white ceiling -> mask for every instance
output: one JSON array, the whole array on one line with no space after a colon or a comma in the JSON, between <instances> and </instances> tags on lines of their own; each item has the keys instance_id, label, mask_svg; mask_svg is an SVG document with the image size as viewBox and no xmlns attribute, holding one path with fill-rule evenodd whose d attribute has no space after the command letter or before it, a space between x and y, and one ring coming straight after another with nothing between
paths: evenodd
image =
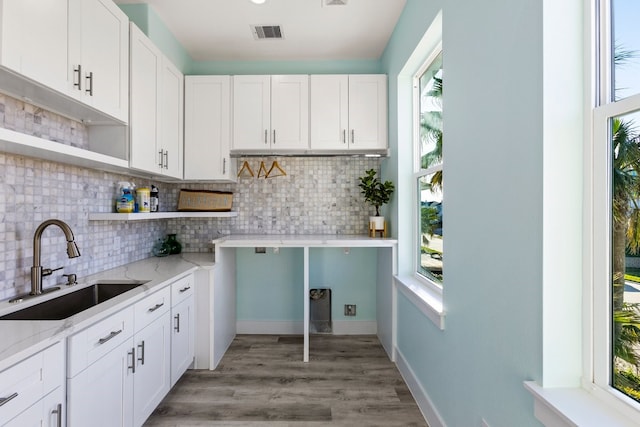
<instances>
[{"instance_id":1,"label":"white ceiling","mask_svg":"<svg viewBox=\"0 0 640 427\"><path fill-rule=\"evenodd\" d=\"M333 6L324 5L326 0L267 0L263 5L255 5L249 0L115 0L117 4L134 3L148 3L195 61L292 60L356 60L379 59L407 0L346 0L347 5ZM281 25L283 40L255 40L251 29L252 25Z\"/></svg>"}]
</instances>

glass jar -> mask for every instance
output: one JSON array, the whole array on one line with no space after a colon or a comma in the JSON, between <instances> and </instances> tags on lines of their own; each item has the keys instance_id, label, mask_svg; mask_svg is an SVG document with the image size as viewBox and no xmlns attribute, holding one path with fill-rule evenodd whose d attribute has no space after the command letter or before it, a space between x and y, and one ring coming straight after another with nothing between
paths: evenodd
<instances>
[{"instance_id":1,"label":"glass jar","mask_svg":"<svg viewBox=\"0 0 640 427\"><path fill-rule=\"evenodd\" d=\"M169 248L169 253L172 254L177 254L181 253L182 247L181 242L177 241L176 234L168 234L166 239L166 243Z\"/></svg>"},{"instance_id":2,"label":"glass jar","mask_svg":"<svg viewBox=\"0 0 640 427\"><path fill-rule=\"evenodd\" d=\"M160 239L158 239L152 248L152 254L157 257L161 257L168 256L170 253L170 247L167 243L166 240Z\"/></svg>"}]
</instances>

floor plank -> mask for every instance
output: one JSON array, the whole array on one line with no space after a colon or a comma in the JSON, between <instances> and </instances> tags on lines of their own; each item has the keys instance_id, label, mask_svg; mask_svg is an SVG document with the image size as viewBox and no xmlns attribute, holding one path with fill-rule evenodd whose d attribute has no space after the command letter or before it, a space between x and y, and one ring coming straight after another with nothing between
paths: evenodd
<instances>
[{"instance_id":1,"label":"floor plank","mask_svg":"<svg viewBox=\"0 0 640 427\"><path fill-rule=\"evenodd\" d=\"M208 426L327 427L331 426L404 427L423 427L427 426L405 383L375 336L349 336L313 335L310 341L310 363L302 362L302 336L240 335L235 339L216 370L188 370L145 423L146 427L189 426Z\"/></svg>"}]
</instances>

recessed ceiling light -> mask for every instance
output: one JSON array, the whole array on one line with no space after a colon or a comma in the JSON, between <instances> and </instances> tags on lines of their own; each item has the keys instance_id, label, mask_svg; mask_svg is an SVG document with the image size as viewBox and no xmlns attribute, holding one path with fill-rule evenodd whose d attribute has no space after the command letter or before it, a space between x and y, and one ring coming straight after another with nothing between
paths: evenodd
<instances>
[{"instance_id":1,"label":"recessed ceiling light","mask_svg":"<svg viewBox=\"0 0 640 427\"><path fill-rule=\"evenodd\" d=\"M265 3L266 0L250 0L252 3L257 4L261 4Z\"/></svg>"}]
</instances>

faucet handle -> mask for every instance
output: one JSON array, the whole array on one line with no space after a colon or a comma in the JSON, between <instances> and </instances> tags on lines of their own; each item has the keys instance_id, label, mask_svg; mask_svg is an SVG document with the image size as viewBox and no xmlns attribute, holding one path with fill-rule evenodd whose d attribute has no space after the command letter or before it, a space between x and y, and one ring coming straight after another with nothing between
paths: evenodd
<instances>
[{"instance_id":1,"label":"faucet handle","mask_svg":"<svg viewBox=\"0 0 640 427\"><path fill-rule=\"evenodd\" d=\"M60 267L53 269L47 268L43 268L42 271L42 277L50 275L55 271L61 270L64 267Z\"/></svg>"},{"instance_id":2,"label":"faucet handle","mask_svg":"<svg viewBox=\"0 0 640 427\"><path fill-rule=\"evenodd\" d=\"M75 273L71 273L69 274L65 274L62 276L67 277L67 286L69 286L77 284L77 276Z\"/></svg>"}]
</instances>

